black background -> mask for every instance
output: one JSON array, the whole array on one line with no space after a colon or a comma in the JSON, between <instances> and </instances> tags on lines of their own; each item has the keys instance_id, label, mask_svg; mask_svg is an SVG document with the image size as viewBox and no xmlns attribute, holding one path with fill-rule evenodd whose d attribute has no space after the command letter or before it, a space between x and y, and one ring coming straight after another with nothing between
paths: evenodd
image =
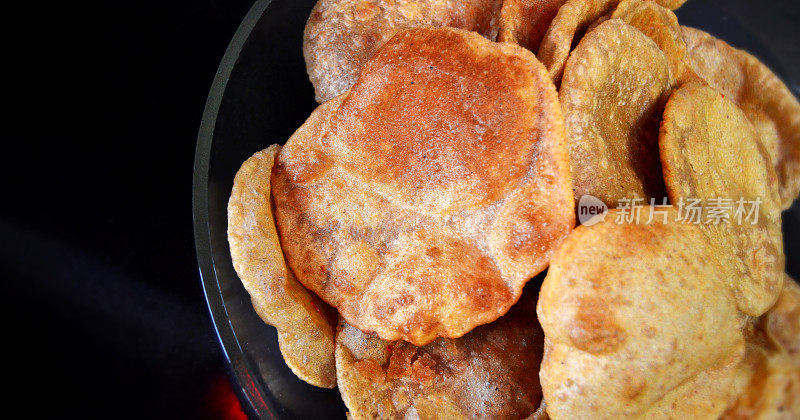
<instances>
[{"instance_id":1,"label":"black background","mask_svg":"<svg viewBox=\"0 0 800 420\"><path fill-rule=\"evenodd\" d=\"M94 3L68 2L38 3L4 12L5 69L12 74L5 77L6 105L2 175L4 189L0 214L0 275L4 280L5 335L13 401L33 416L70 412L92 417L168 418L236 416L236 401L230 390L222 358L205 305L197 269L192 230L191 187L195 143L205 101L221 57L252 0L135 1L119 0Z\"/></svg>"},{"instance_id":2,"label":"black background","mask_svg":"<svg viewBox=\"0 0 800 420\"><path fill-rule=\"evenodd\" d=\"M194 146L206 96L225 48L252 3L248 0L121 1L43 3L4 10L4 131L1 173L4 187L0 209L0 278L4 279L3 302L7 379L13 404L34 416L74 412L86 417L234 417L241 415L227 382L222 356L207 313L199 281L192 234L191 187ZM783 24L771 25L761 1L731 1L734 13L760 27L769 27L761 41L771 43L775 54L794 54L787 71L798 71L797 1L770 1L770 10L785 9Z\"/></svg>"}]
</instances>

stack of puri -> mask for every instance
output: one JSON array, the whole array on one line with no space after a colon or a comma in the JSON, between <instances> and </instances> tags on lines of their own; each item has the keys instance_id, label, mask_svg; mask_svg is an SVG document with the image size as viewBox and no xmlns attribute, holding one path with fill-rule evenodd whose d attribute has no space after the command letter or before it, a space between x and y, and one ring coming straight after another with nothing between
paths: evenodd
<instances>
[{"instance_id":1,"label":"stack of puri","mask_svg":"<svg viewBox=\"0 0 800 420\"><path fill-rule=\"evenodd\" d=\"M785 84L755 57L699 30L681 26L674 12L683 0L318 0L306 24L303 51L319 105L287 141L255 153L236 174L228 208L228 235L233 264L260 318L277 329L281 354L298 379L319 387L338 388L352 419L437 419L800 418L800 287L786 275L780 215L800 193L800 104ZM744 223L692 223L682 218L683 205L692 199L759 202L758 218ZM601 219L580 225L575 205L588 194L611 208ZM643 203L641 214L656 210L661 217L623 223L631 198Z\"/></svg>"}]
</instances>

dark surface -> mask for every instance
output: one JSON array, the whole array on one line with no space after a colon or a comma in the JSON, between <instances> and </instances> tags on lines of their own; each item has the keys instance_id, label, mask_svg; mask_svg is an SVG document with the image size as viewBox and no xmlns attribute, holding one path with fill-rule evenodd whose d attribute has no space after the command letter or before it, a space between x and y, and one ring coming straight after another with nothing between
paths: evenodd
<instances>
[{"instance_id":1,"label":"dark surface","mask_svg":"<svg viewBox=\"0 0 800 420\"><path fill-rule=\"evenodd\" d=\"M253 2L236 0L157 1L119 1L101 3L34 3L26 10L6 9L6 45L6 110L2 173L5 187L0 212L0 276L7 286L3 294L11 405L33 416L73 413L83 417L124 418L228 418L242 415L227 384L224 361L207 311L198 276L192 228L191 187L195 144L206 99L225 49ZM208 193L225 198L236 167L251 153L273 142L282 142L305 118L313 106L312 92L299 61L298 19L275 15L269 28L259 30L261 44L253 43L249 67L242 66L232 84L243 96L224 98L230 113L219 124L239 146L235 149L215 149L217 182ZM725 34L732 43L755 50L771 65L781 64L780 74L796 84L800 78L800 13L797 1L689 1L680 15L684 22ZM309 387L299 392L277 388L278 399L298 409L340 415L324 408L336 406L335 391L318 391ZM800 213L796 207L784 216L787 254L799 255ZM800 275L800 258L787 258L788 272ZM271 329L259 326L250 332L256 337L270 337ZM305 7L306 2L275 0L282 7ZM293 382L285 367L274 365L276 375ZM212 207L219 212L222 204L218 199ZM306 399L317 391L324 397ZM258 50L272 61L259 59Z\"/></svg>"},{"instance_id":2,"label":"dark surface","mask_svg":"<svg viewBox=\"0 0 800 420\"><path fill-rule=\"evenodd\" d=\"M77 414L92 418L236 418L237 401L230 390L222 356L209 318L198 275L192 229L191 186L195 144L205 101L222 55L253 0L134 1L118 0L111 2L30 3L28 10L5 10L8 51L3 66L13 74L4 78L7 113L2 169L4 192L0 207L0 277L4 282L5 337L12 354L5 360L12 373L10 403L31 415Z\"/></svg>"}]
</instances>

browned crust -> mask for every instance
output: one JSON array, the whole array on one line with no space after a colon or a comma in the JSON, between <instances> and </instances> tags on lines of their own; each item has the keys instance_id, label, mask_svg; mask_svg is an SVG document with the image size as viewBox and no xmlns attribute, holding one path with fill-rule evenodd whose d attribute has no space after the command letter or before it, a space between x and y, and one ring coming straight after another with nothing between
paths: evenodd
<instances>
[{"instance_id":1,"label":"browned crust","mask_svg":"<svg viewBox=\"0 0 800 420\"><path fill-rule=\"evenodd\" d=\"M523 418L536 412L541 400L541 392L537 372L542 355L543 334L535 318L536 290L527 291L509 313L493 323L479 327L462 337L455 339L440 338L425 346L416 347L403 342L389 342L381 340L374 335L363 333L343 322L337 336L336 359L339 388L346 406L355 419L380 418L407 418L411 417L461 419L473 418L492 419Z\"/></svg>"},{"instance_id":2,"label":"browned crust","mask_svg":"<svg viewBox=\"0 0 800 420\"><path fill-rule=\"evenodd\" d=\"M418 28L395 37L374 56L350 92L344 96L329 125L315 131L299 131L287 143L278 158L273 180L277 219L287 259L300 281L340 311L345 320L362 330L377 332L382 338L424 344L438 336L457 337L504 314L519 297L526 281L545 268L551 253L575 225L561 111L554 87L533 54L516 45L489 42L475 33L447 28Z\"/></svg>"}]
</instances>

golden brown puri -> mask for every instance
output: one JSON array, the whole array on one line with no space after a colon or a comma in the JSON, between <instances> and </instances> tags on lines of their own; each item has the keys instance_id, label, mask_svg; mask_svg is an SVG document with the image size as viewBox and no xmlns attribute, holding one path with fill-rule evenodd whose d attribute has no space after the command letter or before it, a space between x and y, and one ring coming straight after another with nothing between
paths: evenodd
<instances>
[{"instance_id":1,"label":"golden brown puri","mask_svg":"<svg viewBox=\"0 0 800 420\"><path fill-rule=\"evenodd\" d=\"M389 39L396 33L410 28L426 26L448 26L477 32L492 40L496 38L499 28L499 17L502 0L319 0L312 11L305 28L303 47L307 70L310 79L315 88L317 102L322 103L342 94L354 83L366 61Z\"/></svg>"},{"instance_id":2,"label":"golden brown puri","mask_svg":"<svg viewBox=\"0 0 800 420\"><path fill-rule=\"evenodd\" d=\"M541 42L553 19L566 0L504 0L501 8L498 41L515 43L532 51L537 51Z\"/></svg>"},{"instance_id":3,"label":"golden brown puri","mask_svg":"<svg viewBox=\"0 0 800 420\"><path fill-rule=\"evenodd\" d=\"M591 24L604 15L611 13L620 2L620 0L567 0L558 11L540 44L537 56L546 67L553 81L558 84L561 79L565 64L572 48L583 35L583 33ZM657 0L658 3L666 7L675 8L679 7L684 1L666 0Z\"/></svg>"},{"instance_id":4,"label":"golden brown puri","mask_svg":"<svg viewBox=\"0 0 800 420\"><path fill-rule=\"evenodd\" d=\"M613 208L623 198L655 198L659 204L665 195L657 142L660 116L672 84L667 60L662 52L651 39L618 19L612 19L602 23L582 39L568 60L559 94L566 122L567 139L575 200L586 194L591 194Z\"/></svg>"},{"instance_id":5,"label":"golden brown puri","mask_svg":"<svg viewBox=\"0 0 800 420\"><path fill-rule=\"evenodd\" d=\"M537 57L543 63L554 82L558 84L561 78L568 57L576 37L580 38L583 31L597 19L613 10L620 0L567 0L558 11L540 44Z\"/></svg>"},{"instance_id":6,"label":"golden brown puri","mask_svg":"<svg viewBox=\"0 0 800 420\"><path fill-rule=\"evenodd\" d=\"M682 27L684 38L688 48L688 57L695 72L712 87L739 105L757 129L763 143L772 156L772 161L778 176L782 208L788 208L800 192L800 103L787 86L767 67L755 57L742 50L736 49L706 33L697 29Z\"/></svg>"},{"instance_id":7,"label":"golden brown puri","mask_svg":"<svg viewBox=\"0 0 800 420\"><path fill-rule=\"evenodd\" d=\"M766 151L759 142L755 130L738 106L713 89L699 84L687 84L676 90L671 96L665 108L659 139L660 153L668 196L672 203L686 202L690 199L702 199L705 206L710 206L709 199L728 199L730 221L704 225L708 238L726 251L733 273L730 277L738 308L748 315L759 316L772 306L781 291L784 275L784 260L781 227L781 209L775 172L769 163ZM742 210L754 210L753 218L747 219L746 214L737 219L735 213L739 207L738 200L742 200ZM760 201L756 209L754 204L743 203Z\"/></svg>"},{"instance_id":8,"label":"golden brown puri","mask_svg":"<svg viewBox=\"0 0 800 420\"><path fill-rule=\"evenodd\" d=\"M664 53L669 63L672 76L679 84L697 79L687 59L687 48L683 38L682 32L676 16L669 8L664 7L653 1L629 0L623 0L610 17L620 19L634 27L652 39Z\"/></svg>"},{"instance_id":9,"label":"golden brown puri","mask_svg":"<svg viewBox=\"0 0 800 420\"><path fill-rule=\"evenodd\" d=\"M674 222L678 210L669 207L667 224L616 224L619 210L611 210L603 222L590 226L578 226L554 255L539 296L538 315L545 334L545 348L540 377L548 414L554 419L647 418L715 418L724 411L735 392L735 372L744 354L743 316L737 310L733 297L723 280L726 272L717 255L719 251L707 239L699 226Z\"/></svg>"},{"instance_id":10,"label":"golden brown puri","mask_svg":"<svg viewBox=\"0 0 800 420\"><path fill-rule=\"evenodd\" d=\"M787 276L784 283L784 287L778 302L756 322L754 332L748 336L747 351L744 363L739 368L744 388L722 417L727 420L738 419L793 419L800 418L800 288L795 281Z\"/></svg>"},{"instance_id":11,"label":"golden brown puri","mask_svg":"<svg viewBox=\"0 0 800 420\"><path fill-rule=\"evenodd\" d=\"M377 52L324 128L316 130L301 129L287 143L278 157L273 182L277 219L284 252L298 279L339 311L348 323L366 332L377 332L381 338L423 345L438 337L457 337L504 314L519 297L525 282L545 268L553 251L571 230L575 221L562 117L554 86L532 53L516 45L490 42L475 33L449 28L420 28L397 35Z\"/></svg>"},{"instance_id":12,"label":"golden brown puri","mask_svg":"<svg viewBox=\"0 0 800 420\"><path fill-rule=\"evenodd\" d=\"M265 322L276 327L280 349L286 363L299 378L315 386L331 388L336 386L334 350L335 315L327 305L300 284L285 263L274 221L271 206L270 177L275 156L279 150L279 145L274 145L255 154L244 163L236 175L228 206L228 238L233 265L245 288L249 293L256 312Z\"/></svg>"},{"instance_id":13,"label":"golden brown puri","mask_svg":"<svg viewBox=\"0 0 800 420\"><path fill-rule=\"evenodd\" d=\"M528 290L507 314L491 324L478 327L461 338L453 339L440 338L420 348L404 342L390 342L379 339L373 334L366 334L342 321L337 337L336 356L338 383L344 401L353 419L390 419L394 418L447 419L521 419L536 412L541 400L541 390L537 373L542 354L543 333L536 319L536 290Z\"/></svg>"}]
</instances>

